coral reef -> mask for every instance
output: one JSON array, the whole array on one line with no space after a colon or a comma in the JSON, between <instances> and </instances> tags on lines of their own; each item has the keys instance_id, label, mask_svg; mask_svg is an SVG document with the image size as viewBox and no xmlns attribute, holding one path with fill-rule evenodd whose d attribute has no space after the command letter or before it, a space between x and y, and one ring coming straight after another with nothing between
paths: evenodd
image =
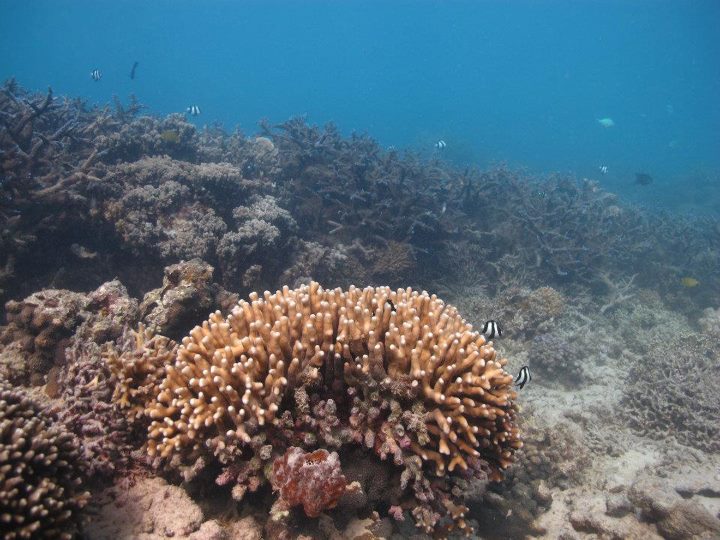
<instances>
[{"instance_id":1,"label":"coral reef","mask_svg":"<svg viewBox=\"0 0 720 540\"><path fill-rule=\"evenodd\" d=\"M98 108L48 92L33 95L11 80L0 87L0 296L8 323L0 331L0 376L15 385L38 385L28 391L47 408L22 424L74 442L73 460L82 460L94 479L85 486L115 502L98 501L99 514L85 533L91 538L327 538L420 537L417 527L442 538L453 526L489 539L535 535L564 539L716 537L718 533L718 395L712 386L719 356L720 222L716 217L684 217L627 204L592 181L558 176L537 179L504 167L482 171L455 168L443 158L387 150L365 135L342 136L336 126L315 127L298 118L273 127L262 122L259 137L193 125L181 115L143 116L138 101ZM505 328L502 339L486 344L452 309L429 294L383 288L362 291L350 286L357 282L442 291L475 326L494 318ZM515 397L498 345L519 365L529 364L536 378L522 392L525 447L518 452ZM85 495L71 490L68 535L73 533ZM333 484L340 497L306 497L320 479ZM301 467L285 471L289 484L279 485L272 465L286 469L292 453ZM239 295L282 286L292 286L238 303ZM681 472L657 469L659 458L686 466ZM54 506L44 518L63 515ZM21 395L3 385L3 395Z\"/></svg>"},{"instance_id":2,"label":"coral reef","mask_svg":"<svg viewBox=\"0 0 720 540\"><path fill-rule=\"evenodd\" d=\"M3 376L14 382L31 382L38 385L44 382L42 378L55 363L60 364L70 337L81 321L80 313L86 303L85 295L64 290L51 290L35 293L21 302L11 301L6 304L8 325L2 328L0 339L0 367Z\"/></svg>"},{"instance_id":3,"label":"coral reef","mask_svg":"<svg viewBox=\"0 0 720 540\"><path fill-rule=\"evenodd\" d=\"M480 500L470 505L472 510L478 514L481 525L480 534L492 537L515 537L523 535L528 530L541 533L533 524L538 517L549 509L553 501L552 489L564 490L583 483L590 463L590 457L576 428L566 422L550 426L529 425L526 421L523 425L524 447L518 454L518 461L508 472L502 483L492 484ZM495 528L498 516L505 518L501 529Z\"/></svg>"},{"instance_id":4,"label":"coral reef","mask_svg":"<svg viewBox=\"0 0 720 540\"><path fill-rule=\"evenodd\" d=\"M346 246L340 244L334 247L325 246L317 242L310 242L300 241L296 249L292 264L281 275L282 282L291 284L294 288L315 281L334 284L335 286L348 287L351 283L354 276L362 275L366 277L362 267L358 267L356 259L350 254Z\"/></svg>"},{"instance_id":5,"label":"coral reef","mask_svg":"<svg viewBox=\"0 0 720 540\"><path fill-rule=\"evenodd\" d=\"M528 359L534 374L548 382L558 382L568 387L574 387L583 381L583 370L582 363L584 359L580 348L572 342L554 334L540 334L532 339Z\"/></svg>"},{"instance_id":6,"label":"coral reef","mask_svg":"<svg viewBox=\"0 0 720 540\"><path fill-rule=\"evenodd\" d=\"M652 346L645 358L652 359L649 363L644 359L635 363L631 368L625 389L622 404L623 416L636 432L645 436L666 438L671 437L687 445L713 452L720 451L720 426L716 420L720 415L720 397L713 378L707 376L714 371L720 360L720 342L717 338L694 334L686 336L668 336L665 332L665 338Z\"/></svg>"},{"instance_id":7,"label":"coral reef","mask_svg":"<svg viewBox=\"0 0 720 540\"><path fill-rule=\"evenodd\" d=\"M104 284L88 295L65 290L48 289L33 294L21 302L9 301L6 305L8 325L0 328L0 375L15 383L44 384L46 375L50 373L54 376L65 363L65 350L73 339L101 344L116 339L121 335L126 324L136 323L138 315L138 302L128 297L127 290L116 280Z\"/></svg>"},{"instance_id":8,"label":"coral reef","mask_svg":"<svg viewBox=\"0 0 720 540\"><path fill-rule=\"evenodd\" d=\"M225 282L229 282L231 276L247 275L247 270L252 267L258 275L277 275L286 264L288 252L292 249L297 229L295 221L287 210L281 208L272 196L252 197L249 206L240 206L234 209L232 214L237 226L237 230L224 234L218 246L218 255ZM262 286L267 283L253 281L245 283Z\"/></svg>"},{"instance_id":9,"label":"coral reef","mask_svg":"<svg viewBox=\"0 0 720 540\"><path fill-rule=\"evenodd\" d=\"M156 397L157 390L165 374L166 366L171 364L177 349L177 343L162 335L154 335L141 325L137 332L128 331L117 348L123 352L119 355L114 347L107 348L104 357L113 374L117 377L117 384L113 393L113 401L119 406L133 426L145 417L146 411L151 405Z\"/></svg>"},{"instance_id":10,"label":"coral reef","mask_svg":"<svg viewBox=\"0 0 720 540\"><path fill-rule=\"evenodd\" d=\"M720 308L715 309L711 308L706 308L703 312L703 314L698 323L702 330L707 334L713 336L720 337Z\"/></svg>"},{"instance_id":11,"label":"coral reef","mask_svg":"<svg viewBox=\"0 0 720 540\"><path fill-rule=\"evenodd\" d=\"M216 309L227 309L238 301L237 295L230 294L212 281L214 268L198 259L194 259L165 267L162 287L146 293L140 306L140 317L150 330L156 333L178 338L185 334L199 318Z\"/></svg>"},{"instance_id":12,"label":"coral reef","mask_svg":"<svg viewBox=\"0 0 720 540\"><path fill-rule=\"evenodd\" d=\"M88 494L81 490L82 481L85 473L77 442L72 435L51 420L38 405L19 390L13 389L6 381L0 381L0 535L7 540L23 538L58 538L71 539L78 530L80 511L87 502Z\"/></svg>"},{"instance_id":13,"label":"coral reef","mask_svg":"<svg viewBox=\"0 0 720 540\"><path fill-rule=\"evenodd\" d=\"M81 441L80 447L81 457L91 479L96 482L112 479L118 470L122 470L127 466L131 448L128 438L129 432L126 418L117 409L111 400L117 383L102 355L101 349L97 344L76 341L66 351L67 365L59 376L56 384L61 402L53 406L59 421Z\"/></svg>"},{"instance_id":14,"label":"coral reef","mask_svg":"<svg viewBox=\"0 0 720 540\"><path fill-rule=\"evenodd\" d=\"M241 467L259 470L260 465L292 445L304 448L360 444L376 455L404 468L400 480L402 489L410 488L417 500L409 506L418 524L428 531L448 526L447 517L464 530L464 505L454 502L449 483L481 478L498 479L513 460L514 450L522 446L516 425L512 376L503 370L506 360L497 360L495 351L459 317L455 309L424 293L384 288L323 290L316 282L298 289L251 295L250 302L242 301L225 320L218 311L200 327L194 328L173 356L175 345L165 340L155 353L139 338L136 351L109 359L121 382L116 396L121 406L149 418L147 450L150 456L189 463L213 457L223 464L237 467L245 448L251 448L256 456ZM236 473L239 482L260 474Z\"/></svg>"},{"instance_id":15,"label":"coral reef","mask_svg":"<svg viewBox=\"0 0 720 540\"><path fill-rule=\"evenodd\" d=\"M261 136L249 137L212 127L199 131L179 114L161 118L141 116L138 102L91 110L78 100L59 100L51 94L33 96L9 80L0 91L0 158L6 177L0 187L0 287L12 297L21 297L33 290L18 276L30 268L38 281L34 286L66 286L73 279L86 280L89 289L117 276L140 297L149 288L136 273L198 256L218 269L220 284L245 292L257 287L278 287L281 275L292 265L298 241L317 243L330 250L353 246L358 274L349 279L407 284L409 278L448 284L463 275L481 276L493 294L517 286L551 286L567 295L588 289L608 297L599 307L610 310L637 286L654 286L683 311L720 304L720 286L712 275L720 264L720 227L713 218L679 218L626 205L591 181L554 176L542 180L503 168L482 172L456 169L448 163L385 150L367 136L342 137L335 126L314 127L297 118L276 126L261 123ZM693 276L702 286L692 291L680 285L681 276ZM269 196L275 219L264 215Z\"/></svg>"},{"instance_id":16,"label":"coral reef","mask_svg":"<svg viewBox=\"0 0 720 540\"><path fill-rule=\"evenodd\" d=\"M203 512L180 487L169 485L161 478L141 478L134 484L123 489L111 488L107 491L118 493L104 493L104 497L100 500L94 517L85 527L88 538L102 540L111 540L119 538L141 538L145 540L158 540L169 537L181 539L200 539L191 536L199 531L203 523ZM112 500L107 501L109 494Z\"/></svg>"}]
</instances>

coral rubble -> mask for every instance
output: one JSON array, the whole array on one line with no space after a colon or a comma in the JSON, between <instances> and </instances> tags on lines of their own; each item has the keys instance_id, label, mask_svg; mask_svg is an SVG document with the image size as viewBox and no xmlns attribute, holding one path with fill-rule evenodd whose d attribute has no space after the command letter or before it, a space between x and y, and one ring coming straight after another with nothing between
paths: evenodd
<instances>
[{"instance_id":1,"label":"coral rubble","mask_svg":"<svg viewBox=\"0 0 720 540\"><path fill-rule=\"evenodd\" d=\"M413 512L419 525L429 531L451 525L446 518L465 529L464 508L443 484L453 478L501 478L501 472L512 463L514 451L522 446L516 424L512 376L503 370L506 361L460 318L455 308L426 293L380 288L323 290L316 282L293 290L288 288L240 302L226 319L216 312L201 326L195 327L177 348L165 340L159 349L150 349L140 335L136 351L111 358L111 366L122 383L117 394L119 405L148 418L148 453L153 457L190 463L198 459L216 459L230 469L254 467L256 481L264 482L259 464L284 453L290 445L305 449L357 445L403 469L401 484L416 494ZM251 449L254 457L248 462L243 459L245 449ZM235 474L242 483L249 476Z\"/></svg>"}]
</instances>

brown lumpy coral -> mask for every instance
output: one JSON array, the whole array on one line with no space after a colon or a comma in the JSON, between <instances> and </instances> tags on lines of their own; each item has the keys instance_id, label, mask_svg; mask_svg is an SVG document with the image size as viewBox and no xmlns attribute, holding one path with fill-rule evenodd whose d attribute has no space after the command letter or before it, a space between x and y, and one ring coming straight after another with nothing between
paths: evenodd
<instances>
[{"instance_id":1,"label":"brown lumpy coral","mask_svg":"<svg viewBox=\"0 0 720 540\"><path fill-rule=\"evenodd\" d=\"M337 452L329 453L326 449L321 449L308 453L297 447L290 447L285 454L274 461L273 468L272 482L275 489L280 491L282 502L289 507L302 505L306 515L310 517L318 517L322 511L335 507L346 490L347 482L340 468L340 461Z\"/></svg>"},{"instance_id":2,"label":"brown lumpy coral","mask_svg":"<svg viewBox=\"0 0 720 540\"><path fill-rule=\"evenodd\" d=\"M497 358L495 350L459 316L455 308L424 292L380 288L323 290L315 281L308 286L264 294L263 299L253 292L250 302L241 301L226 319L218 311L182 341L173 364L167 367L156 401L150 404L149 454L167 457L176 452L198 452L206 439L221 434L231 440L249 441L248 425L279 424L283 398L300 386L332 379L331 385L346 385L348 395L385 389L408 402L419 401L425 406L424 429L410 437L409 447L424 460L434 463L437 474L467 467L468 456L488 459L495 477L512 462L513 452L522 445L514 419L512 376L503 370L506 360Z\"/></svg>"},{"instance_id":3,"label":"brown lumpy coral","mask_svg":"<svg viewBox=\"0 0 720 540\"><path fill-rule=\"evenodd\" d=\"M85 295L65 290L51 289L35 293L22 301L8 301L5 306L7 312L8 326L0 328L0 373L12 382L30 382L39 383L58 357L62 355L68 339L82 320L80 314L87 301ZM17 366L11 365L15 359L21 364Z\"/></svg>"},{"instance_id":4,"label":"brown lumpy coral","mask_svg":"<svg viewBox=\"0 0 720 540\"><path fill-rule=\"evenodd\" d=\"M70 539L77 531L80 510L87 501L88 495L80 490L80 486L84 472L79 456L78 445L74 437L59 425L53 425L50 419L37 404L20 391L14 389L6 382L0 381L0 536L7 540L19 538L53 538Z\"/></svg>"}]
</instances>

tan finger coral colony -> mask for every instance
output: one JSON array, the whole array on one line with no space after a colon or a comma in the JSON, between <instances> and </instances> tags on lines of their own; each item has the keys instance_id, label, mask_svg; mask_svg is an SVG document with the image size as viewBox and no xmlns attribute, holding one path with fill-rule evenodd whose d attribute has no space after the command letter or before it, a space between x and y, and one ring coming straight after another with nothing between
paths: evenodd
<instances>
[{"instance_id":1,"label":"tan finger coral colony","mask_svg":"<svg viewBox=\"0 0 720 540\"><path fill-rule=\"evenodd\" d=\"M140 333L136 354L130 361L110 358L122 381L115 396L124 406L143 401L149 424L147 449L150 455L163 458L199 456L210 446L217 453L227 446L249 444L257 431L286 428L289 404L307 389L320 388L338 417L344 417L351 427L370 424L367 419L381 417L375 433L365 433L355 440L383 456L394 453L396 465L402 463L403 450L420 457L437 476L467 469L469 463L483 463L487 474L497 480L522 444L515 421L513 378L503 368L507 360L498 358L494 347L460 317L456 309L434 296L407 289L394 291L386 287L325 290L316 282L297 288L250 296L250 302L241 301L225 319L218 311L190 333L174 351L172 342L145 343ZM384 436L382 401L391 402L386 417L412 410L422 421L394 425L392 436ZM359 402L378 403L378 410L361 414ZM162 381L157 375L162 364L166 364ZM455 519L462 521L462 506Z\"/></svg>"}]
</instances>

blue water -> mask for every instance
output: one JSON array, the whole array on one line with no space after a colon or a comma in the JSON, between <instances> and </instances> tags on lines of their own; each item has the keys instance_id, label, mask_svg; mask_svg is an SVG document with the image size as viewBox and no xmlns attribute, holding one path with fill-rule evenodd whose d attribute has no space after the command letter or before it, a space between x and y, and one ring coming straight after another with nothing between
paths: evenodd
<instances>
[{"instance_id":1,"label":"blue water","mask_svg":"<svg viewBox=\"0 0 720 540\"><path fill-rule=\"evenodd\" d=\"M720 188L720 1L461 1L244 1L134 1L0 0L0 78L14 76L26 87L87 98L92 103L107 103L115 94L125 100L132 92L155 113L178 112L195 103L203 109L198 125L215 121L253 133L259 118L279 121L304 113L313 124L334 121L344 132L365 131L385 145L415 148L429 154L439 138L448 143L444 158L485 166L499 161L541 172L561 171L594 178L631 196L639 190L631 181L636 170L653 174L656 185L640 194L685 191L690 183L702 182ZM597 118L612 117L616 126L603 129ZM104 74L96 84L88 74L96 67ZM139 62L135 81L128 77L134 61ZM599 165L609 166L608 175L598 174Z\"/></svg>"}]
</instances>

